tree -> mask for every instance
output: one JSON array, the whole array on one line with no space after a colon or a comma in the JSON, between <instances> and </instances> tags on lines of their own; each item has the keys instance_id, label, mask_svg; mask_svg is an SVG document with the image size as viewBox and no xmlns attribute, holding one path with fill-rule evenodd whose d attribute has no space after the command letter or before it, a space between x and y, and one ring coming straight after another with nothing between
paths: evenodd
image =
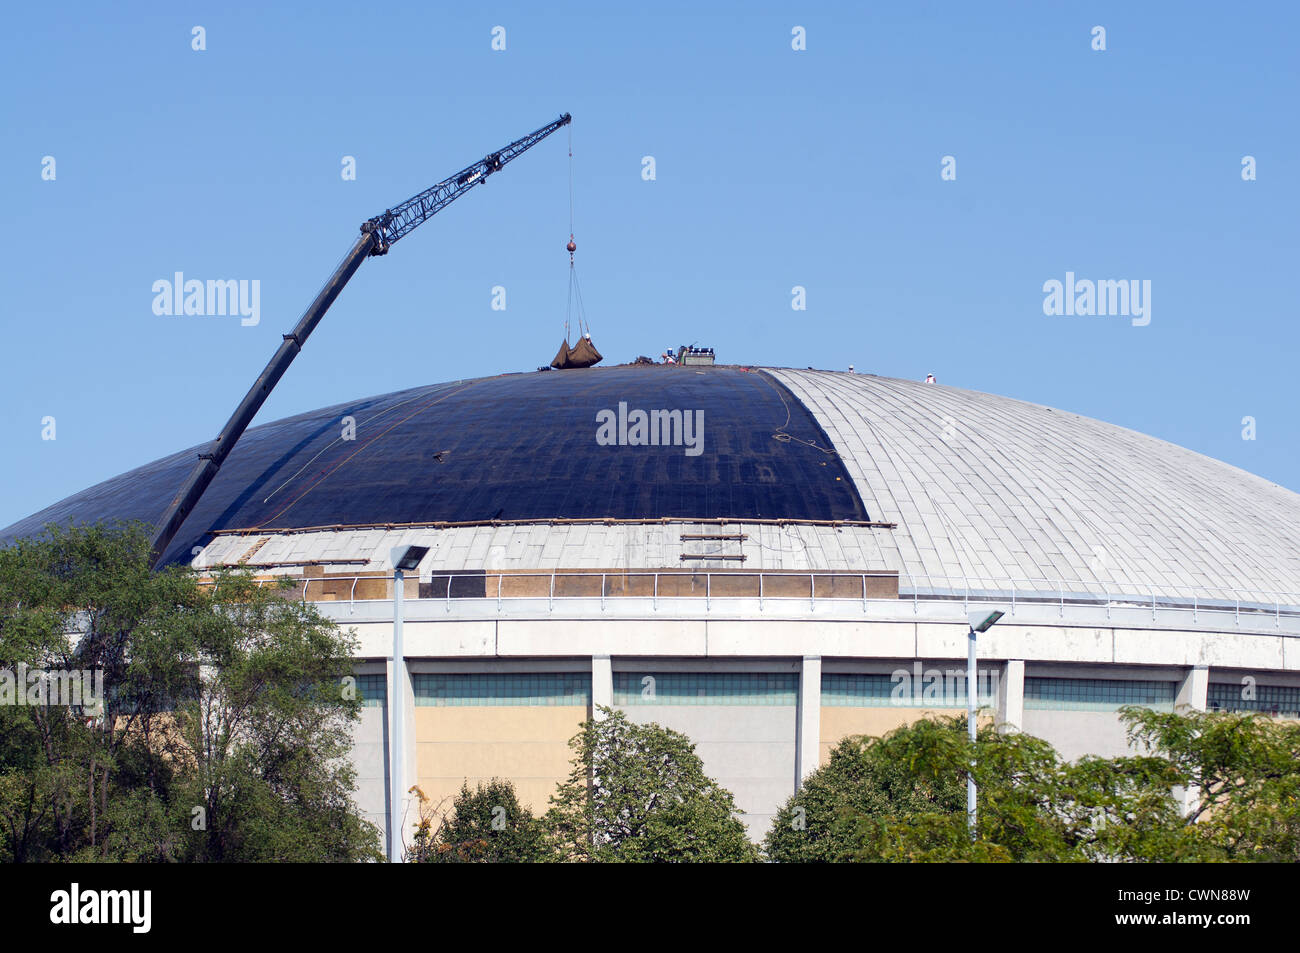
<instances>
[{"instance_id":1,"label":"tree","mask_svg":"<svg viewBox=\"0 0 1300 953\"><path fill-rule=\"evenodd\" d=\"M595 718L586 721L570 743L575 753L570 774L551 799L551 807L543 819L555 859L594 862L756 862L759 851L748 839L732 795L705 774L702 763L687 736L655 724L634 724L621 712L602 707Z\"/></svg>"},{"instance_id":2,"label":"tree","mask_svg":"<svg viewBox=\"0 0 1300 953\"><path fill-rule=\"evenodd\" d=\"M778 862L833 862L841 860L855 847L852 819L857 815L885 817L889 816L954 812L964 808L965 788L958 775L942 776L929 780L919 777L907 763L883 756L881 749L862 737L848 737L832 750L828 762L809 775L777 814L764 842L768 858Z\"/></svg>"},{"instance_id":3,"label":"tree","mask_svg":"<svg viewBox=\"0 0 1300 953\"><path fill-rule=\"evenodd\" d=\"M919 721L882 737L839 746L849 754L859 752L865 767L855 775L842 768L824 772L803 802L793 798L782 819L798 804L810 805L809 820L828 816L823 803L840 806L841 822L831 828L842 858L881 861L1180 862L1197 861L1300 861L1300 777L1293 768L1300 755L1300 724L1241 713L1161 712L1130 706L1120 711L1136 755L1063 761L1047 742L1024 734L982 729L973 748L966 739L964 718ZM977 838L970 839L963 810L942 803L870 802L870 784L892 763L923 790L964 777L973 758L978 792ZM782 859L817 859L815 837L802 844L776 829L768 842Z\"/></svg>"},{"instance_id":4,"label":"tree","mask_svg":"<svg viewBox=\"0 0 1300 953\"><path fill-rule=\"evenodd\" d=\"M413 846L408 852L407 861L421 863L517 863L534 862L544 859L543 829L531 812L519 804L513 784L508 780L493 779L486 784L479 783L472 792L466 782L448 810L428 809L424 794L417 789L422 805L421 818Z\"/></svg>"},{"instance_id":5,"label":"tree","mask_svg":"<svg viewBox=\"0 0 1300 953\"><path fill-rule=\"evenodd\" d=\"M151 572L147 526L48 527L43 537L21 540L0 551L0 670L13 676L24 667L61 676L101 673L103 697L70 704L0 705L0 858L13 861L38 860L208 861L380 859L377 830L360 817L352 800L354 778L347 756L359 702L343 691L341 676L350 671L353 640L314 610L275 587L259 587L247 572L218 571L211 586L183 567Z\"/></svg>"},{"instance_id":6,"label":"tree","mask_svg":"<svg viewBox=\"0 0 1300 953\"><path fill-rule=\"evenodd\" d=\"M834 830L840 858L861 861L928 862L976 861L1033 862L1110 861L1167 859L1185 854L1186 839L1174 791L1180 778L1168 760L1148 755L1107 759L1088 757L1072 763L1063 761L1048 742L1022 733L998 731L990 725L980 730L974 747L967 738L965 717L920 720L881 737L856 741L867 768L864 778L902 771L893 786L894 799L872 801L853 781L839 799L860 802L844 809ZM955 799L953 785L962 793L973 760L978 796L976 839L970 839L963 798Z\"/></svg>"},{"instance_id":7,"label":"tree","mask_svg":"<svg viewBox=\"0 0 1300 953\"><path fill-rule=\"evenodd\" d=\"M1295 770L1300 757L1300 724L1293 720L1277 720L1252 713L1194 712L1185 714L1165 713L1135 707L1124 710L1131 740L1169 761L1181 787L1189 791L1190 806L1177 842L1178 860L1300 862L1300 775Z\"/></svg>"}]
</instances>

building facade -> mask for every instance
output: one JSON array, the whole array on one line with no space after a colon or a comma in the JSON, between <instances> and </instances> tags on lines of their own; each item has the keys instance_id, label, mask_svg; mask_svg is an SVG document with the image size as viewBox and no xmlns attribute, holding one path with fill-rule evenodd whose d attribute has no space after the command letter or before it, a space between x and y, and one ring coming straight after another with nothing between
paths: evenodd
<instances>
[{"instance_id":1,"label":"building facade","mask_svg":"<svg viewBox=\"0 0 1300 953\"><path fill-rule=\"evenodd\" d=\"M619 366L459 381L339 405L249 430L168 554L201 570L241 566L267 578L292 575L307 600L357 635L356 680L365 704L354 747L361 807L380 827L413 825L420 809L412 786L438 805L467 783L507 777L536 812L569 772L569 741L584 720L606 707L686 733L712 776L734 793L754 837L838 741L852 734L879 734L927 714L965 711L966 610L997 605L1007 616L978 640L982 717L1048 739L1067 757L1126 752L1121 705L1300 713L1300 495L1184 448L1070 413L970 391L864 375L734 367ZM3 531L8 539L66 519L157 518L194 457L188 450L92 488ZM402 584L404 652L395 660L392 549L411 544L429 551Z\"/></svg>"}]
</instances>

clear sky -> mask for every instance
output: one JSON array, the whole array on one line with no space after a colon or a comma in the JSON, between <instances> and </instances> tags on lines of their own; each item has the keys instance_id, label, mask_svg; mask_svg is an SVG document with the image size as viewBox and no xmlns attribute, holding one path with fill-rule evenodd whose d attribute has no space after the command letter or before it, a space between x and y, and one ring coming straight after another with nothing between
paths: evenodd
<instances>
[{"instance_id":1,"label":"clear sky","mask_svg":"<svg viewBox=\"0 0 1300 953\"><path fill-rule=\"evenodd\" d=\"M359 223L567 111L572 113L578 267L595 341L612 364L690 341L714 347L721 362L856 370L999 393L1084 414L1168 439L1300 491L1296 369L1299 178L1297 4L1083 3L655 3L636 4L81 3L9 5L0 37L4 374L0 379L1 527L88 485L213 436L356 235ZM537 368L554 356L564 330L569 212L567 135L562 130L359 271L258 417L258 423L344 400L432 382ZM189 278L259 280L260 324L245 327L236 316L156 316L152 284L179 271ZM1121 316L1044 315L1044 284L1075 278L1151 281L1149 325ZM492 287L506 288L506 310L492 311ZM806 311L791 309L793 287L806 288ZM356 180L342 179L343 156L356 157ZM1257 179L1242 180L1243 156L1255 157ZM955 158L956 180L941 178L943 156ZM204 27L206 50L192 50L194 26ZM804 27L807 49L792 50L794 27ZM1093 27L1105 27L1105 51L1094 50ZM43 440L43 417L55 418L55 440ZM1255 440L1243 440L1243 417L1255 418ZM491 48L496 26L505 27L505 51ZM655 180L642 178L644 156L654 156Z\"/></svg>"}]
</instances>

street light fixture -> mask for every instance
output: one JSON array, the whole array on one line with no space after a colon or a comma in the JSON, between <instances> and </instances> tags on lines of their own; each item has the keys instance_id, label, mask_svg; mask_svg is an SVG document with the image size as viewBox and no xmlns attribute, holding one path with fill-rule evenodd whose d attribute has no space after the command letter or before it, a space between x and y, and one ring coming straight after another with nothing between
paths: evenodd
<instances>
[{"instance_id":1,"label":"street light fixture","mask_svg":"<svg viewBox=\"0 0 1300 953\"><path fill-rule=\"evenodd\" d=\"M407 683L403 637L403 617L404 573L416 570L430 547L409 545L391 548L390 558L394 568L394 617L392 659L389 669L388 688L390 753L389 758L390 783L389 828L389 860L399 864L402 860L402 837L403 809L406 789L404 773L405 762L404 722L406 703L405 687Z\"/></svg>"},{"instance_id":2,"label":"street light fixture","mask_svg":"<svg viewBox=\"0 0 1300 953\"><path fill-rule=\"evenodd\" d=\"M976 655L976 634L985 632L1000 620L1006 613L996 609L982 609L969 612L968 659L966 689L968 705L968 737L971 743L972 757L967 782L967 823L969 836L973 842L976 838L976 785L974 777L974 753L977 736L976 723L977 660Z\"/></svg>"},{"instance_id":3,"label":"street light fixture","mask_svg":"<svg viewBox=\"0 0 1300 953\"><path fill-rule=\"evenodd\" d=\"M393 548L390 554L395 570L402 571L411 571L416 569L423 558L429 551L429 547L411 545Z\"/></svg>"},{"instance_id":4,"label":"street light fixture","mask_svg":"<svg viewBox=\"0 0 1300 953\"><path fill-rule=\"evenodd\" d=\"M1003 617L1005 613L996 609L994 610L979 610L971 612L968 617L971 629L978 633L983 633Z\"/></svg>"}]
</instances>

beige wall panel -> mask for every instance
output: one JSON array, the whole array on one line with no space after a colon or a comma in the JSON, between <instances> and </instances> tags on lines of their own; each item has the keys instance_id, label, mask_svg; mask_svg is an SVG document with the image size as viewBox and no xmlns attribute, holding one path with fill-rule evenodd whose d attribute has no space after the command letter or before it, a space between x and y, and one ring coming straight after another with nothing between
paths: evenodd
<instances>
[{"instance_id":1,"label":"beige wall panel","mask_svg":"<svg viewBox=\"0 0 1300 953\"><path fill-rule=\"evenodd\" d=\"M964 714L965 710L957 708L877 707L821 706L820 754L819 763L824 765L829 759L830 753L844 738L855 735L881 736L897 728L910 724L927 716L941 717ZM977 716L977 723L982 726L993 723L993 717L987 713Z\"/></svg>"},{"instance_id":2,"label":"beige wall panel","mask_svg":"<svg viewBox=\"0 0 1300 953\"><path fill-rule=\"evenodd\" d=\"M420 706L415 709L417 770L418 784L433 804L455 795L466 780L471 788L496 776L513 782L521 802L536 812L544 811L558 784L569 774L572 752L567 743L589 715L586 706Z\"/></svg>"}]
</instances>

